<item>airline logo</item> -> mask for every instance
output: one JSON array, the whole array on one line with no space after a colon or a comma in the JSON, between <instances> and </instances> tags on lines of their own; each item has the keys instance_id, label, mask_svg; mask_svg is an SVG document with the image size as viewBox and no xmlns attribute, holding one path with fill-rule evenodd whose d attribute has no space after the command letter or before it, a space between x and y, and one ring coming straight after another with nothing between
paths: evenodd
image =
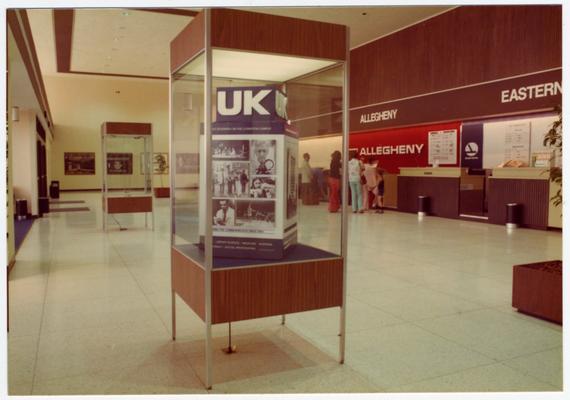
<instances>
[{"instance_id":1,"label":"airline logo","mask_svg":"<svg viewBox=\"0 0 570 400\"><path fill-rule=\"evenodd\" d=\"M477 143L473 142L470 142L466 144L465 149L465 155L470 158L472 158L476 157L479 151L479 147Z\"/></svg>"}]
</instances>

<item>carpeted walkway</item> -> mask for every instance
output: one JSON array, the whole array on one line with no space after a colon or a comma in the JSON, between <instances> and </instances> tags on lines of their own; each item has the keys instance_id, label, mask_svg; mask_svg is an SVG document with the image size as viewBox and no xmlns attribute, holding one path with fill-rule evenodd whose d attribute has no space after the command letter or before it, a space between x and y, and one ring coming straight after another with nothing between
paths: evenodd
<instances>
[{"instance_id":1,"label":"carpeted walkway","mask_svg":"<svg viewBox=\"0 0 570 400\"><path fill-rule=\"evenodd\" d=\"M14 223L15 245L17 251L21 245L32 226L35 220L32 218L21 220L17 220L15 217Z\"/></svg>"}]
</instances>

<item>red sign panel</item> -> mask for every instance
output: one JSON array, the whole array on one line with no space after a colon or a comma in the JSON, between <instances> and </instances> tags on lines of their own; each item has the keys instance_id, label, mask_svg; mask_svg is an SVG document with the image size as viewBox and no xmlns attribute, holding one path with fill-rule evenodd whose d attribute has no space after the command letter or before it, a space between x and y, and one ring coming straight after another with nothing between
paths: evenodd
<instances>
[{"instance_id":1,"label":"red sign panel","mask_svg":"<svg viewBox=\"0 0 570 400\"><path fill-rule=\"evenodd\" d=\"M460 122L452 122L452 123L418 126L406 128L390 129L364 133L350 133L349 144L350 149L356 149L361 157L379 161L381 167L389 173L399 173L399 167L428 167L428 157L429 153L428 132L441 131L456 130L457 144L456 148L459 150L460 146L459 134L460 130ZM444 166L458 166L458 154L456 154L455 164L447 164Z\"/></svg>"}]
</instances>

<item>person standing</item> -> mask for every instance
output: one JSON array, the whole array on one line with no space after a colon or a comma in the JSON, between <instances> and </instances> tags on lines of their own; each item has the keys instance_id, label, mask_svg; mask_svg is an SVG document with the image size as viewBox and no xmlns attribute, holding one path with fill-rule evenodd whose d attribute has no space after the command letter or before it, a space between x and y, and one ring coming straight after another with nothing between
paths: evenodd
<instances>
[{"instance_id":1,"label":"person standing","mask_svg":"<svg viewBox=\"0 0 570 400\"><path fill-rule=\"evenodd\" d=\"M311 168L309 163L310 157L309 153L303 153L303 161L302 165L300 169L301 177L301 196L303 204L307 205L312 204L311 199L311 195L312 189L311 185L313 176Z\"/></svg>"},{"instance_id":2,"label":"person standing","mask_svg":"<svg viewBox=\"0 0 570 400\"><path fill-rule=\"evenodd\" d=\"M339 197L340 188L341 170L342 166L341 159L342 157L340 151L336 150L331 155L330 171L328 180L329 186L329 203L328 208L329 212L337 212L340 207L340 195Z\"/></svg>"},{"instance_id":3,"label":"person standing","mask_svg":"<svg viewBox=\"0 0 570 400\"><path fill-rule=\"evenodd\" d=\"M379 161L376 167L376 168L378 176L377 195L376 201L377 203L378 209L375 213L384 213L384 187L385 189L384 180L383 169L380 168L380 164Z\"/></svg>"},{"instance_id":4,"label":"person standing","mask_svg":"<svg viewBox=\"0 0 570 400\"><path fill-rule=\"evenodd\" d=\"M351 191L351 198L353 213L363 213L362 206L362 199L361 176L363 171L363 167L361 161L357 157L357 151L350 151L350 160L348 163L348 179Z\"/></svg>"},{"instance_id":5,"label":"person standing","mask_svg":"<svg viewBox=\"0 0 570 400\"><path fill-rule=\"evenodd\" d=\"M240 172L239 178L241 189L241 196L245 196L247 193L247 184L249 181L248 177L246 173L245 169L242 169L241 174Z\"/></svg>"},{"instance_id":6,"label":"person standing","mask_svg":"<svg viewBox=\"0 0 570 400\"><path fill-rule=\"evenodd\" d=\"M367 210L374 207L376 203L378 180L378 171L375 164L373 164L370 157L364 165L364 172L363 170L364 181L362 185L363 206L362 209ZM372 204L370 204L371 192L373 196Z\"/></svg>"}]
</instances>

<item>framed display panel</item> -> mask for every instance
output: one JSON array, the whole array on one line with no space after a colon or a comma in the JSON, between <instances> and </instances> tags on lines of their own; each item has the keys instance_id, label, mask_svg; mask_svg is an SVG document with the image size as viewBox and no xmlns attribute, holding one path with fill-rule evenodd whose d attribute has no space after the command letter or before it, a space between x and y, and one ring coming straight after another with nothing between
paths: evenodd
<instances>
[{"instance_id":1,"label":"framed display panel","mask_svg":"<svg viewBox=\"0 0 570 400\"><path fill-rule=\"evenodd\" d=\"M145 227L148 227L148 216L149 212L154 227L152 183L152 168L151 163L152 145L151 124L141 123L105 122L101 128L103 164L103 182L102 187L103 203L103 228L107 231L109 214L140 213L145 213ZM140 174L135 172L133 165L140 165ZM122 229L118 221L113 217L118 226Z\"/></svg>"},{"instance_id":2,"label":"framed display panel","mask_svg":"<svg viewBox=\"0 0 570 400\"><path fill-rule=\"evenodd\" d=\"M342 145L338 150L345 157L347 150L347 73L347 29L343 26L226 9L208 9L198 15L171 43L171 105L170 154L177 166L170 169L172 221L172 264L173 340L176 332L175 300L178 295L205 322L206 344L206 386L211 388L211 325L331 307L340 307L340 362L344 361L344 341L346 282L346 214L343 208L329 212L326 202L311 208L302 206L298 199L299 137L318 134L340 136ZM337 186L334 197L346 204L346 187ZM263 39L264 35L274 35L276 26L281 27L285 42L279 38Z\"/></svg>"}]
</instances>

